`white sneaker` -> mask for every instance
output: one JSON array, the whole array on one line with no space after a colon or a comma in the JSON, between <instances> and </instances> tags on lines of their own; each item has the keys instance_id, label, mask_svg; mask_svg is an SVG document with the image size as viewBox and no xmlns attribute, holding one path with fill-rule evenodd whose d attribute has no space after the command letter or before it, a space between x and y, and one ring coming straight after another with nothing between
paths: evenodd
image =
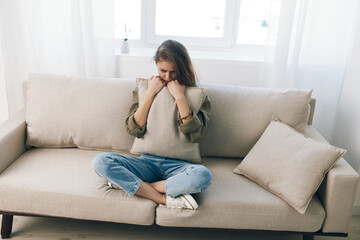
<instances>
[{"instance_id":1,"label":"white sneaker","mask_svg":"<svg viewBox=\"0 0 360 240\"><path fill-rule=\"evenodd\" d=\"M166 207L171 208L183 208L190 209L194 210L198 208L198 205L194 198L189 194L185 194L187 195L181 195L177 197L173 198L168 196L167 194L166 199Z\"/></svg>"},{"instance_id":2,"label":"white sneaker","mask_svg":"<svg viewBox=\"0 0 360 240\"><path fill-rule=\"evenodd\" d=\"M108 181L108 186L111 188L120 190L123 189L119 187L115 185L114 185Z\"/></svg>"}]
</instances>

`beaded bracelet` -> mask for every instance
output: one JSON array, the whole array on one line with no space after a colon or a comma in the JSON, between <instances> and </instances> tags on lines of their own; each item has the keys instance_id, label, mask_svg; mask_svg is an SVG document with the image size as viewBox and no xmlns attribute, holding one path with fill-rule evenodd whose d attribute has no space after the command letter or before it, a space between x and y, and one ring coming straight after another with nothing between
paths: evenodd
<instances>
[{"instance_id":1,"label":"beaded bracelet","mask_svg":"<svg viewBox=\"0 0 360 240\"><path fill-rule=\"evenodd\" d=\"M192 117L193 115L193 113L191 109L189 113L187 116L183 117L180 116L180 112L179 115L179 119L177 120L181 121L188 118L188 117Z\"/></svg>"}]
</instances>

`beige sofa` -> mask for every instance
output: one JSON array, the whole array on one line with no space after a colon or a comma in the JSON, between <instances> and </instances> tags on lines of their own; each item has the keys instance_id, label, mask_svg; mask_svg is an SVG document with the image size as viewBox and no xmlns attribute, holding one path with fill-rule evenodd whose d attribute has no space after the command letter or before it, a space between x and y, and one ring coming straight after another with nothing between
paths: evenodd
<instances>
[{"instance_id":1,"label":"beige sofa","mask_svg":"<svg viewBox=\"0 0 360 240\"><path fill-rule=\"evenodd\" d=\"M200 86L207 88L212 107L212 115L207 133L200 144L202 163L211 170L213 177L212 185L204 192L193 196L199 203L198 210L170 209L158 205L150 200L135 196L130 197L123 191L109 188L105 180L99 177L92 169L92 159L103 150L128 154L134 138L127 134L124 125L125 116L132 101L132 91L135 86L135 79L112 79L86 78L45 74L32 74L24 85L25 101L25 110L0 125L0 212L3 216L1 233L3 238L10 237L14 215L45 216L144 225L156 225L169 227L235 229L240 230L263 230L271 232L286 232L304 235L304 239L311 239L315 235L346 236L352 212L359 176L344 159L340 159L327 174L319 189L313 197L305 213L301 214L280 198L244 176L233 173L234 169L259 138L274 115L311 138L321 142L327 142L311 124L313 116L315 101L310 101L311 91L266 89L250 88L201 83ZM295 97L300 92L301 97Z\"/></svg>"}]
</instances>

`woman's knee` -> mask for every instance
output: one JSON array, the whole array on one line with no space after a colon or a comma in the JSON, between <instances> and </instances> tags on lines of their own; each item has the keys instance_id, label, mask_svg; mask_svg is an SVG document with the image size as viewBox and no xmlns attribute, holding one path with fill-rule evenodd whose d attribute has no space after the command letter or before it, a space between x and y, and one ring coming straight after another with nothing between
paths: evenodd
<instances>
[{"instance_id":1,"label":"woman's knee","mask_svg":"<svg viewBox=\"0 0 360 240\"><path fill-rule=\"evenodd\" d=\"M196 165L191 167L192 170L192 174L195 179L194 180L194 185L201 189L202 192L204 190L211 185L212 179L212 174L210 170L204 166L202 165Z\"/></svg>"},{"instance_id":2,"label":"woman's knee","mask_svg":"<svg viewBox=\"0 0 360 240\"><path fill-rule=\"evenodd\" d=\"M109 164L112 160L110 156L112 154L110 153L105 152L97 155L93 160L93 168L98 174L103 175L105 174L106 175L107 170L109 166Z\"/></svg>"}]
</instances>

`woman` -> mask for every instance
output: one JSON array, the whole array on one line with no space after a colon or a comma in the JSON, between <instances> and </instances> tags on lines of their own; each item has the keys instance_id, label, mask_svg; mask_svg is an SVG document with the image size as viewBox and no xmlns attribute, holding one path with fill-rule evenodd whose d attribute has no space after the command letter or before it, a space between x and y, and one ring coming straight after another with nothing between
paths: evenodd
<instances>
[{"instance_id":1,"label":"woman","mask_svg":"<svg viewBox=\"0 0 360 240\"><path fill-rule=\"evenodd\" d=\"M206 167L183 160L145 154L138 157L126 156L113 153L103 153L95 157L94 162L94 169L99 175L107 180L110 187L123 189L127 194L131 195L135 194L153 200L159 204L164 205L170 208L182 208L195 209L199 206L190 194L203 191L211 184L212 174ZM149 79L146 91L140 104L137 99L137 91L134 91L134 100L126 120L126 126L128 133L138 138L140 138L146 134L146 127L149 111L155 97L165 86L176 102L179 114L179 121L177 122L179 129L185 136L189 142L199 142L206 130L210 115L210 100L206 98L197 114L193 115L185 97L185 86L196 86L194 70L190 58L186 49L181 43L173 40L167 40L159 46L154 57L159 76L153 76Z\"/></svg>"}]
</instances>

